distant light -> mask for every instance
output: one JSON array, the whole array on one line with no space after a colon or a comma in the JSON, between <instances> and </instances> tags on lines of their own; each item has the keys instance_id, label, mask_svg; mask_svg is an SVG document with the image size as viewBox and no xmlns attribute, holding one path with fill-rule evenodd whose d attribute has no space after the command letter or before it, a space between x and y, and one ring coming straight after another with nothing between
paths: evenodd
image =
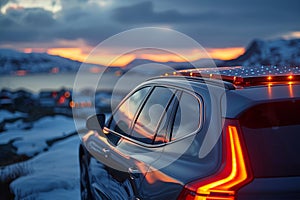
<instances>
[{"instance_id":1,"label":"distant light","mask_svg":"<svg viewBox=\"0 0 300 200\"><path fill-rule=\"evenodd\" d=\"M57 92L53 91L52 93L52 97L55 98L57 97Z\"/></svg>"},{"instance_id":2,"label":"distant light","mask_svg":"<svg viewBox=\"0 0 300 200\"><path fill-rule=\"evenodd\" d=\"M58 67L54 67L51 69L51 73L55 74L59 72L59 68Z\"/></svg>"},{"instance_id":3,"label":"distant light","mask_svg":"<svg viewBox=\"0 0 300 200\"><path fill-rule=\"evenodd\" d=\"M90 73L99 73L103 70L101 68L97 67L91 67L89 70Z\"/></svg>"},{"instance_id":4,"label":"distant light","mask_svg":"<svg viewBox=\"0 0 300 200\"><path fill-rule=\"evenodd\" d=\"M269 77L267 78L269 81L273 79L272 78L271 76L267 76Z\"/></svg>"},{"instance_id":5,"label":"distant light","mask_svg":"<svg viewBox=\"0 0 300 200\"><path fill-rule=\"evenodd\" d=\"M65 97L68 98L70 97L70 92L68 91L67 90L64 94Z\"/></svg>"},{"instance_id":6,"label":"distant light","mask_svg":"<svg viewBox=\"0 0 300 200\"><path fill-rule=\"evenodd\" d=\"M27 73L27 71L25 70L18 70L14 73L18 76L25 76Z\"/></svg>"},{"instance_id":7,"label":"distant light","mask_svg":"<svg viewBox=\"0 0 300 200\"><path fill-rule=\"evenodd\" d=\"M193 74L194 73L190 72L190 76L193 76Z\"/></svg>"},{"instance_id":8,"label":"distant light","mask_svg":"<svg viewBox=\"0 0 300 200\"><path fill-rule=\"evenodd\" d=\"M65 97L63 96L61 96L58 101L59 104L63 104L65 101Z\"/></svg>"},{"instance_id":9,"label":"distant light","mask_svg":"<svg viewBox=\"0 0 300 200\"><path fill-rule=\"evenodd\" d=\"M32 49L30 48L26 48L22 51L25 53L32 53Z\"/></svg>"},{"instance_id":10,"label":"distant light","mask_svg":"<svg viewBox=\"0 0 300 200\"><path fill-rule=\"evenodd\" d=\"M76 107L75 106L75 102L74 101L70 101L69 106L72 108Z\"/></svg>"},{"instance_id":11,"label":"distant light","mask_svg":"<svg viewBox=\"0 0 300 200\"><path fill-rule=\"evenodd\" d=\"M122 71L119 70L115 72L115 76L119 76L118 77L122 75Z\"/></svg>"},{"instance_id":12,"label":"distant light","mask_svg":"<svg viewBox=\"0 0 300 200\"><path fill-rule=\"evenodd\" d=\"M293 79L293 77L294 76L290 75L289 74L288 79L292 80L290 79Z\"/></svg>"}]
</instances>

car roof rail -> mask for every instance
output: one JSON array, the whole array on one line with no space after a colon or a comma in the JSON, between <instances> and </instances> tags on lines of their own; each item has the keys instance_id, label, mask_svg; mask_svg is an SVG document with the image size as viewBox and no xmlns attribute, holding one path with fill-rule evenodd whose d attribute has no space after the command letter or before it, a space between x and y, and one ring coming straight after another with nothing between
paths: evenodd
<instances>
[{"instance_id":1,"label":"car roof rail","mask_svg":"<svg viewBox=\"0 0 300 200\"><path fill-rule=\"evenodd\" d=\"M160 79L163 77L165 80L165 78L176 79L180 79L180 80L184 79L188 81L192 81L197 83L201 83L208 84L221 87L225 87L225 89L232 90L236 89L235 85L233 84L232 83L217 79L211 79L203 77L192 76L176 75L162 75L164 76L154 77L147 80L151 80Z\"/></svg>"}]
</instances>

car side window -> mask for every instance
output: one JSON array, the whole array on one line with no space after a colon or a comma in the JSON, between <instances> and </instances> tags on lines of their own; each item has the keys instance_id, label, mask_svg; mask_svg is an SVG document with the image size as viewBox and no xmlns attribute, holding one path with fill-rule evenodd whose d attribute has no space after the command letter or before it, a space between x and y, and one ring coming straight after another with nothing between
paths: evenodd
<instances>
[{"instance_id":1,"label":"car side window","mask_svg":"<svg viewBox=\"0 0 300 200\"><path fill-rule=\"evenodd\" d=\"M177 95L175 94L170 102L169 102L163 117L162 118L159 123L159 127L155 136L154 143L155 144L159 144L169 142L169 137L171 129L170 122L173 110L177 108L173 107L175 106L175 102L177 102Z\"/></svg>"},{"instance_id":2,"label":"car side window","mask_svg":"<svg viewBox=\"0 0 300 200\"><path fill-rule=\"evenodd\" d=\"M171 140L175 140L195 131L199 128L201 121L202 111L202 107L199 101L195 96L190 94L186 92L182 92L177 109L174 121Z\"/></svg>"},{"instance_id":3,"label":"car side window","mask_svg":"<svg viewBox=\"0 0 300 200\"><path fill-rule=\"evenodd\" d=\"M166 111L166 109L173 96L176 90L164 87L155 87L140 112L136 120L131 134L133 138L140 141L145 143L152 144L153 142L154 137L159 125L159 122L164 118Z\"/></svg>"},{"instance_id":4,"label":"car side window","mask_svg":"<svg viewBox=\"0 0 300 200\"><path fill-rule=\"evenodd\" d=\"M131 124L134 119L134 118L139 107L147 95L151 87L144 87L134 93L122 103L122 104L113 114L111 122L109 126L110 129L122 134L129 135L130 131Z\"/></svg>"}]
</instances>

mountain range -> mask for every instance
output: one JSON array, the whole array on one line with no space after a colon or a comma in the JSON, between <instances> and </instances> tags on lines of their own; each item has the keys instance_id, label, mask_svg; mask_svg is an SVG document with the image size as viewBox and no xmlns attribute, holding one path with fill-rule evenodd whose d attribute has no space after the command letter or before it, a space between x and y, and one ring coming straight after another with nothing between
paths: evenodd
<instances>
[{"instance_id":1,"label":"mountain range","mask_svg":"<svg viewBox=\"0 0 300 200\"><path fill-rule=\"evenodd\" d=\"M0 49L0 74L12 74L17 71L24 70L30 73L46 73L51 72L54 68L58 72L74 71L78 69L81 64L80 62L57 56L50 55L46 53L24 53L9 49Z\"/></svg>"},{"instance_id":2,"label":"mountain range","mask_svg":"<svg viewBox=\"0 0 300 200\"><path fill-rule=\"evenodd\" d=\"M264 65L279 65L291 66L300 65L300 39L294 39L288 40L280 39L278 40L269 40L271 41L256 40L252 41L246 49L245 53L237 58L229 61L224 61L223 65L232 66L241 65L245 66Z\"/></svg>"},{"instance_id":3,"label":"mountain range","mask_svg":"<svg viewBox=\"0 0 300 200\"><path fill-rule=\"evenodd\" d=\"M300 39L292 39L290 40L278 39L276 40L268 40L270 41L256 40L252 41L246 49L245 53L235 59L229 60L214 60L217 66L234 66L241 65L245 66L270 65L282 65L291 66L300 65ZM72 60L58 56L50 55L46 53L24 53L9 49L0 49L0 74L13 74L18 71L23 70L29 73L49 73L68 72L76 72L82 63L77 61ZM161 70L160 66L166 65L174 69L183 69L190 68L194 66L199 67L206 67L207 64L211 63L211 60L205 59L194 61L192 64L187 62L156 62L151 60L141 59L135 59L124 67L122 70L127 71L137 66L146 65L152 65L153 67L140 68L136 71L143 73L154 74ZM91 64L86 64L91 67L97 67L104 70L104 66Z\"/></svg>"}]
</instances>

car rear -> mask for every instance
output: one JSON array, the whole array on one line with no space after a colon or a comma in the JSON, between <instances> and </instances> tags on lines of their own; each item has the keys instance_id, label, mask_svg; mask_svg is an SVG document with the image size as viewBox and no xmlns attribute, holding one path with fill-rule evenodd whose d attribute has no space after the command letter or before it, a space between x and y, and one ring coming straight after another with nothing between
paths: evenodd
<instances>
[{"instance_id":1,"label":"car rear","mask_svg":"<svg viewBox=\"0 0 300 200\"><path fill-rule=\"evenodd\" d=\"M222 157L222 164L217 172L203 179L196 180L186 184L178 199L220 199L224 200L235 199L300 199L300 161L299 157L300 147L300 85L296 84L285 84L273 85L269 84L227 91L222 100L222 108L227 107L223 117L224 123L222 145L223 152Z\"/></svg>"},{"instance_id":2,"label":"car rear","mask_svg":"<svg viewBox=\"0 0 300 200\"><path fill-rule=\"evenodd\" d=\"M299 96L289 99L272 102L261 103L252 107L244 112L240 117L240 125L244 139L252 171L253 179L251 183L241 189L237 195L238 199L300 199L300 161L299 157L300 149L300 101ZM297 85L297 92L300 91L300 87Z\"/></svg>"}]
</instances>

